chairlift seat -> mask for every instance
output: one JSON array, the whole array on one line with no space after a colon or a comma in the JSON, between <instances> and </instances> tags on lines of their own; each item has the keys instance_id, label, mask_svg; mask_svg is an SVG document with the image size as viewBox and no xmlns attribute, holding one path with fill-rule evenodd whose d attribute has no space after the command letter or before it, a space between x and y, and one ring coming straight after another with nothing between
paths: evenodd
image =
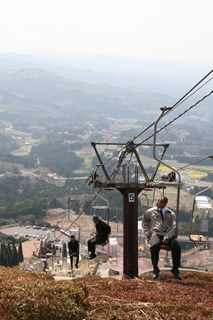
<instances>
[{"instance_id":1,"label":"chairlift seat","mask_svg":"<svg viewBox=\"0 0 213 320\"><path fill-rule=\"evenodd\" d=\"M166 250L170 251L168 250L172 250L171 249L170 245L166 244L162 244L160 247L160 249Z\"/></svg>"},{"instance_id":2,"label":"chairlift seat","mask_svg":"<svg viewBox=\"0 0 213 320\"><path fill-rule=\"evenodd\" d=\"M93 209L109 209L109 206L92 206Z\"/></svg>"},{"instance_id":3,"label":"chairlift seat","mask_svg":"<svg viewBox=\"0 0 213 320\"><path fill-rule=\"evenodd\" d=\"M206 238L202 235L195 235L191 234L190 236L190 240L194 242L207 242Z\"/></svg>"},{"instance_id":4,"label":"chairlift seat","mask_svg":"<svg viewBox=\"0 0 213 320\"><path fill-rule=\"evenodd\" d=\"M102 246L102 247L108 244L109 242L109 238L107 238L105 242L101 243L97 243L96 245Z\"/></svg>"},{"instance_id":5,"label":"chairlift seat","mask_svg":"<svg viewBox=\"0 0 213 320\"><path fill-rule=\"evenodd\" d=\"M168 244L162 244L160 247L160 249L170 251L171 249L170 245ZM147 240L149 239L146 239L146 246L147 244L149 248L150 246L149 240L148 242Z\"/></svg>"}]
</instances>

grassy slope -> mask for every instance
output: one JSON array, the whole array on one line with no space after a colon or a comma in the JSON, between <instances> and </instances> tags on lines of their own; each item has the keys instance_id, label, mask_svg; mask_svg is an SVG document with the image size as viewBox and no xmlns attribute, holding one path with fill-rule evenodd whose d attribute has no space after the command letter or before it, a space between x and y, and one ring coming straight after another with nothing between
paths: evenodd
<instances>
[{"instance_id":1,"label":"grassy slope","mask_svg":"<svg viewBox=\"0 0 213 320\"><path fill-rule=\"evenodd\" d=\"M95 276L90 276L74 280L54 281L53 277L43 274L35 274L13 269L0 267L1 279L0 283L1 287L1 295L0 308L1 320L18 319L26 320L30 319L34 320L43 319L55 320L60 319L90 320L99 319L104 320L115 319L119 320L134 319L170 319L185 320L212 319L213 307L212 309L213 294L212 287L213 273L182 272L183 281L175 280L171 273L163 273L158 281L153 281L150 275L141 276L137 279L121 280L110 278L102 278Z\"/></svg>"}]
</instances>

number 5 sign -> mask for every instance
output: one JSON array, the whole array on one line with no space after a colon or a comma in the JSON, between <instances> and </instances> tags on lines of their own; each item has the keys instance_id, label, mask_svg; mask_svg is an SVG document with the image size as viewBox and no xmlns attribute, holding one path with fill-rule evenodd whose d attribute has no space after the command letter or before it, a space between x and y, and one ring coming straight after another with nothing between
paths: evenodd
<instances>
[{"instance_id":1,"label":"number 5 sign","mask_svg":"<svg viewBox=\"0 0 213 320\"><path fill-rule=\"evenodd\" d=\"M135 202L135 194L133 193L129 193L129 202Z\"/></svg>"}]
</instances>

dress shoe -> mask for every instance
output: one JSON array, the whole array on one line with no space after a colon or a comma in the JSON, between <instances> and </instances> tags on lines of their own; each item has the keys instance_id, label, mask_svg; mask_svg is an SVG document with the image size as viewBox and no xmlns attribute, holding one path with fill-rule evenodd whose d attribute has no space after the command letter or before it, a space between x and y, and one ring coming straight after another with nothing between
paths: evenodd
<instances>
[{"instance_id":1,"label":"dress shoe","mask_svg":"<svg viewBox=\"0 0 213 320\"><path fill-rule=\"evenodd\" d=\"M76 263L75 266L77 269L79 268L78 263Z\"/></svg>"},{"instance_id":2,"label":"dress shoe","mask_svg":"<svg viewBox=\"0 0 213 320\"><path fill-rule=\"evenodd\" d=\"M179 270L177 269L171 269L171 273L175 276L176 279L181 280L182 280L182 278L179 273Z\"/></svg>"},{"instance_id":3,"label":"dress shoe","mask_svg":"<svg viewBox=\"0 0 213 320\"><path fill-rule=\"evenodd\" d=\"M89 257L90 260L94 259L96 256L96 254L91 255L93 254L91 254Z\"/></svg>"},{"instance_id":4,"label":"dress shoe","mask_svg":"<svg viewBox=\"0 0 213 320\"><path fill-rule=\"evenodd\" d=\"M158 269L154 269L153 272L153 280L156 280L158 277L160 270Z\"/></svg>"}]
</instances>

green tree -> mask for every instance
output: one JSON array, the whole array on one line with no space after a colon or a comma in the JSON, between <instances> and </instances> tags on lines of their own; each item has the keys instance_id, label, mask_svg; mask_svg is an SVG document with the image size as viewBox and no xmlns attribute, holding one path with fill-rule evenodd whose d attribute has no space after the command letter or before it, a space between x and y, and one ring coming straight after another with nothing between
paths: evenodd
<instances>
[{"instance_id":1,"label":"green tree","mask_svg":"<svg viewBox=\"0 0 213 320\"><path fill-rule=\"evenodd\" d=\"M23 262L24 260L23 252L22 248L22 244L23 243L19 242L18 249L18 260L19 262Z\"/></svg>"},{"instance_id":2,"label":"green tree","mask_svg":"<svg viewBox=\"0 0 213 320\"><path fill-rule=\"evenodd\" d=\"M12 251L10 243L8 243L7 246L7 256L8 266L11 267L12 267Z\"/></svg>"},{"instance_id":3,"label":"green tree","mask_svg":"<svg viewBox=\"0 0 213 320\"><path fill-rule=\"evenodd\" d=\"M67 247L65 242L63 245L63 257L67 257Z\"/></svg>"},{"instance_id":4,"label":"green tree","mask_svg":"<svg viewBox=\"0 0 213 320\"><path fill-rule=\"evenodd\" d=\"M15 266L19 265L19 262L17 249L15 245L16 244L12 244L12 265Z\"/></svg>"}]
</instances>

